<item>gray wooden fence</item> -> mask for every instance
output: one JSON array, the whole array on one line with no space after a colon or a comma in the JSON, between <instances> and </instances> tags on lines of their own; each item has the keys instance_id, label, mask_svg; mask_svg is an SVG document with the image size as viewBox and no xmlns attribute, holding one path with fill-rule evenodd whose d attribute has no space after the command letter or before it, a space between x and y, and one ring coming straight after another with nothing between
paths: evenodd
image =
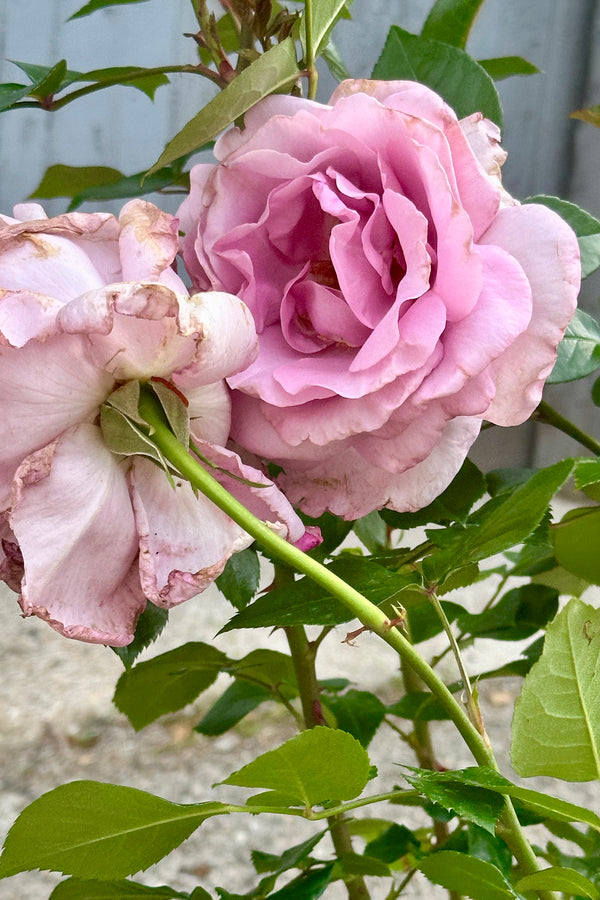
<instances>
[{"instance_id":1,"label":"gray wooden fence","mask_svg":"<svg viewBox=\"0 0 600 900\"><path fill-rule=\"evenodd\" d=\"M479 58L522 54L544 72L529 78L512 78L498 83L505 114L504 147L510 152L503 174L507 189L519 198L536 193L558 194L580 204L600 217L600 132L591 126L568 118L570 111L600 102L600 0L486 0L475 26L468 49ZM165 144L215 91L205 80L192 75L173 76L171 87L158 89L154 105L138 91L117 87L76 102L55 114L33 109L8 111L0 116L0 209L5 213L34 190L48 165L59 162L75 165L111 165L129 174L149 167ZM69 68L84 71L105 66L129 64L150 66L195 60L194 44L182 34L195 29L190 0L154 0L132 7L123 4L68 23L66 18L83 5L83 0L0 0L0 81L21 81L20 72L8 60L50 64L66 57ZM392 21L411 31L419 31L432 0L354 0L352 22L342 22L335 34L336 43L351 73L368 77ZM476 454L486 465L549 461L565 452L580 452L567 438L545 436L542 429L529 427L517 429L491 429L483 438ZM548 398L586 429L599 434L599 411L589 402L589 380L573 387L549 389ZM582 293L582 305L596 312L600 278L589 279ZM320 98L326 100L335 84L326 71L321 78ZM50 214L65 210L62 200L45 203ZM160 198L162 207L175 209L175 198Z\"/></svg>"}]
</instances>

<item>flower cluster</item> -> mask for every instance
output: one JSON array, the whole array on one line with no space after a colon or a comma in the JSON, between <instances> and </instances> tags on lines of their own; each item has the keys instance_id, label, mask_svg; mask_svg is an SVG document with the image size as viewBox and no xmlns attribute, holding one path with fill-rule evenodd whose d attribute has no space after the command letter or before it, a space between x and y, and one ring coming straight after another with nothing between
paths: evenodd
<instances>
[{"instance_id":1,"label":"flower cluster","mask_svg":"<svg viewBox=\"0 0 600 900\"><path fill-rule=\"evenodd\" d=\"M116 645L128 644L147 600L169 608L203 590L221 572L228 558L251 542L248 534L182 479L173 487L152 460L110 452L99 427L99 409L114 390L131 381L164 380L186 399L193 441L227 488L291 542L310 541L289 500L313 516L326 510L354 519L386 504L399 511L421 508L441 492L460 467L484 420L503 425L519 424L533 412L575 305L580 273L577 239L560 217L542 206L517 204L501 187L498 129L478 114L461 121L437 95L419 84L354 81L341 84L328 106L289 96L272 96L247 114L245 130L231 129L216 144L217 164L194 167L191 191L180 210L184 262L196 293L191 295L173 267L178 248L178 220L139 200L128 203L120 215L71 213L48 219L37 204L17 206L15 219L0 216L0 575L18 594L24 614L41 616L67 637ZM247 461L258 459L281 467L277 487Z\"/></svg>"}]
</instances>

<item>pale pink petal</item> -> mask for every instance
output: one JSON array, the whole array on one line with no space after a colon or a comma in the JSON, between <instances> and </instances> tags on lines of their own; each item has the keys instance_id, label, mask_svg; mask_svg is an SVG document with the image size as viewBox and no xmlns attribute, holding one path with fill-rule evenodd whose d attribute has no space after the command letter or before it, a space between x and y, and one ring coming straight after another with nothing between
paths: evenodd
<instances>
[{"instance_id":1,"label":"pale pink petal","mask_svg":"<svg viewBox=\"0 0 600 900\"><path fill-rule=\"evenodd\" d=\"M90 359L85 339L79 336L58 335L42 343L32 341L19 350L0 345L0 394L1 398L0 445L3 449L0 467L0 508L17 466L25 456L49 443L71 426L83 421L92 421L100 405L112 390L113 379L96 367Z\"/></svg>"},{"instance_id":2,"label":"pale pink petal","mask_svg":"<svg viewBox=\"0 0 600 900\"><path fill-rule=\"evenodd\" d=\"M188 410L190 421L190 431L192 438L196 441L203 441L224 446L227 442L229 436L231 423L231 402L228 389L224 381L219 381L212 384L204 385L187 390L185 395L189 403ZM177 387L177 379L173 382Z\"/></svg>"},{"instance_id":3,"label":"pale pink petal","mask_svg":"<svg viewBox=\"0 0 600 900\"><path fill-rule=\"evenodd\" d=\"M520 264L531 286L533 305L531 322L525 332L518 337L492 365L494 376L498 394L484 417L498 425L517 425L528 418L540 401L544 382L552 370L556 357L556 349L575 310L580 283L580 255L576 237L567 224L553 211L541 205L531 204L501 209L493 224L481 239L481 244L495 244L512 255Z\"/></svg>"},{"instance_id":4,"label":"pale pink petal","mask_svg":"<svg viewBox=\"0 0 600 900\"><path fill-rule=\"evenodd\" d=\"M137 535L123 465L104 445L97 426L83 424L66 432L60 439L26 458L15 476L9 521L23 557L24 573L20 601L24 613L41 617L63 635L83 641L121 646L132 641L137 619L146 603L133 567L137 554Z\"/></svg>"},{"instance_id":5,"label":"pale pink petal","mask_svg":"<svg viewBox=\"0 0 600 900\"><path fill-rule=\"evenodd\" d=\"M63 304L61 300L25 290L16 291L4 290L0 289L0 344L8 344L14 347L22 347L29 341L33 339L43 341L57 332L57 315Z\"/></svg>"},{"instance_id":6,"label":"pale pink petal","mask_svg":"<svg viewBox=\"0 0 600 900\"><path fill-rule=\"evenodd\" d=\"M184 389L209 384L240 371L253 362L258 352L258 343L253 318L245 304L236 296L219 292L209 292L194 295L180 305L179 327L182 334L194 336L196 350L193 360L179 367L173 367L175 381Z\"/></svg>"},{"instance_id":7,"label":"pale pink petal","mask_svg":"<svg viewBox=\"0 0 600 900\"><path fill-rule=\"evenodd\" d=\"M134 461L131 472L132 498L139 538L141 583L148 598L157 605L169 608L191 598L207 588L222 571L230 555L250 545L253 539L201 493L196 496L188 482L177 478L175 489L171 487L164 472L149 461L138 457Z\"/></svg>"},{"instance_id":8,"label":"pale pink petal","mask_svg":"<svg viewBox=\"0 0 600 900\"><path fill-rule=\"evenodd\" d=\"M58 317L59 326L64 332L89 334L89 355L96 365L112 375L116 380L147 379L153 376L168 377L173 371L190 363L196 350L194 337L182 335L178 325L180 299L166 286L156 283L133 282L108 285L84 294L63 308ZM181 307L187 304L187 298L182 298Z\"/></svg>"},{"instance_id":9,"label":"pale pink petal","mask_svg":"<svg viewBox=\"0 0 600 900\"><path fill-rule=\"evenodd\" d=\"M119 244L122 271L121 280L130 281L162 282L178 293L187 294L182 281L171 267L177 253L179 240L177 218L161 211L151 203L141 200L132 200L122 208L119 218L120 231Z\"/></svg>"}]
</instances>

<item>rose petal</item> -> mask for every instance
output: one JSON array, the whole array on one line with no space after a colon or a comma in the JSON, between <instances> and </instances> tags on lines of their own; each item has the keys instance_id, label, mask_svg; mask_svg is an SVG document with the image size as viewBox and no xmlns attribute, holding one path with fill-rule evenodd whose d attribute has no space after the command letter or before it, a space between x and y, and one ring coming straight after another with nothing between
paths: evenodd
<instances>
[{"instance_id":1,"label":"rose petal","mask_svg":"<svg viewBox=\"0 0 600 900\"><path fill-rule=\"evenodd\" d=\"M157 605L169 608L191 598L207 588L222 571L230 555L250 545L253 539L201 493L196 496L188 482L177 478L175 490L170 486L165 474L148 460L136 457L131 470L132 499L139 536L140 556L140 577L146 595Z\"/></svg>"},{"instance_id":2,"label":"rose petal","mask_svg":"<svg viewBox=\"0 0 600 900\"><path fill-rule=\"evenodd\" d=\"M9 520L23 556L24 572L20 601L24 614L40 616L63 635L83 641L121 646L132 641L137 619L146 602L132 566L138 553L135 526L122 463L104 448L99 428L84 423L66 432L60 439L25 459L16 474Z\"/></svg>"},{"instance_id":3,"label":"rose petal","mask_svg":"<svg viewBox=\"0 0 600 900\"><path fill-rule=\"evenodd\" d=\"M496 396L485 416L488 420L500 425L516 425L526 420L540 401L544 382L552 370L556 357L556 349L575 310L580 283L580 257L577 239L567 224L553 211L539 204L503 208L481 240L482 244L495 244L511 254L520 264L531 286L533 302L532 318L528 327L504 352L492 365L497 391Z\"/></svg>"},{"instance_id":4,"label":"rose petal","mask_svg":"<svg viewBox=\"0 0 600 900\"><path fill-rule=\"evenodd\" d=\"M122 208L119 218L120 231L119 246L122 270L121 281L131 281L162 282L176 292L183 294L187 293L184 284L171 267L178 249L178 221L175 217L163 212L151 203L141 200L132 200Z\"/></svg>"}]
</instances>

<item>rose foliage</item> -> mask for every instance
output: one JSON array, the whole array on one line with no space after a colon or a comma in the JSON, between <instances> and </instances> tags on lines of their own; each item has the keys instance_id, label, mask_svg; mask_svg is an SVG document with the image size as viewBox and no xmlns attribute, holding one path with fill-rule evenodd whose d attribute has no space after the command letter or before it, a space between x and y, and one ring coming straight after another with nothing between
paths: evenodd
<instances>
[{"instance_id":1,"label":"rose foliage","mask_svg":"<svg viewBox=\"0 0 600 900\"><path fill-rule=\"evenodd\" d=\"M215 474L252 511L293 542L302 538L305 528L278 489L226 447L232 410L224 377L245 368L256 356L256 334L249 312L239 299L223 292L191 295L172 267L178 245L177 220L144 201L132 201L123 208L119 220L108 214L66 214L49 220L38 205L23 205L14 212L25 221L3 218L0 230L0 440L2 448L0 471L0 576L18 593L24 614L40 616L67 637L119 646L133 640L136 622L148 600L168 608L202 591L222 571L229 557L252 542L244 530L180 478L172 488L161 468L142 456L129 457L107 450L98 422L99 408L115 388L130 381L156 377L171 382L189 403L190 433L205 459L217 467Z\"/></svg>"},{"instance_id":2,"label":"rose foliage","mask_svg":"<svg viewBox=\"0 0 600 900\"><path fill-rule=\"evenodd\" d=\"M233 128L216 143L218 165L202 164L192 169L192 188L179 213L187 236L183 254L196 289L226 291L242 298L252 312L260 338L257 360L227 380L234 389L232 437L248 450L283 467L279 482L290 500L313 516L328 510L352 520L385 505L401 511L419 509L433 500L454 477L485 420L503 426L525 422L539 402L544 381L553 368L558 344L574 312L581 274L576 236L560 217L543 206L518 204L501 186L500 167L504 159L497 127L477 113L462 120L431 89L413 82L348 81L339 85L328 106L291 96L272 96L246 114L244 131Z\"/></svg>"}]
</instances>

